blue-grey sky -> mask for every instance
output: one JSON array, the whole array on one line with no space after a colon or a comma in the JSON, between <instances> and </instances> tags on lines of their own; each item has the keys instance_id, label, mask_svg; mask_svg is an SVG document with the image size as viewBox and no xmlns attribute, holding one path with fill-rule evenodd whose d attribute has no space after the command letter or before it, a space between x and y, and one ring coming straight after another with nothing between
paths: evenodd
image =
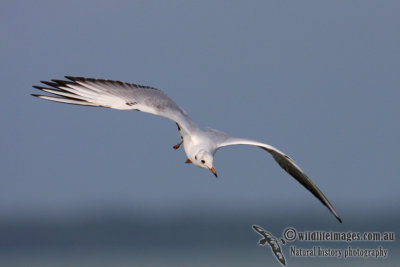
<instances>
[{"instance_id":1,"label":"blue-grey sky","mask_svg":"<svg viewBox=\"0 0 400 267\"><path fill-rule=\"evenodd\" d=\"M185 153L171 149L179 140L175 124L165 119L142 113L66 105L35 99L29 95L36 92L31 86L42 80L59 79L66 75L112 79L153 86L166 92L202 127L217 128L234 136L252 138L269 143L291 156L325 194L343 218L380 214L382 208L398 210L399 192L400 104L400 22L399 1L115 1L4 1L0 13L0 57L2 94L0 109L0 216L27 216L56 215L85 210L113 209L140 210L157 214L197 209L238 212L254 209L266 211L276 208L298 213L296 217L309 210L326 222L335 220L325 207L278 166L267 153L257 148L240 146L221 149L214 160L219 176L218 180L206 170L185 164Z\"/></svg>"}]
</instances>

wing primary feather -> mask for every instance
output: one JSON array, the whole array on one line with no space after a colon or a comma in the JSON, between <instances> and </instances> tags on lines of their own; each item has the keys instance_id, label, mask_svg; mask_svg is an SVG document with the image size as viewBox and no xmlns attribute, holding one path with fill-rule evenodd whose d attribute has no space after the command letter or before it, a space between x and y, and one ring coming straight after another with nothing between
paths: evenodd
<instances>
[{"instance_id":1,"label":"wing primary feather","mask_svg":"<svg viewBox=\"0 0 400 267\"><path fill-rule=\"evenodd\" d=\"M282 152L275 148L267 144L252 140L240 138L235 138L227 136L225 133L220 133L213 131L215 138L219 140L218 148L226 146L235 145L249 145L256 146L270 153L274 159L280 166L283 169L291 176L294 178L302 185L313 194L316 198L320 200L322 204L326 206L330 211L337 219L341 224L342 221L338 214L332 205L318 187L316 186L293 160Z\"/></svg>"},{"instance_id":2,"label":"wing primary feather","mask_svg":"<svg viewBox=\"0 0 400 267\"><path fill-rule=\"evenodd\" d=\"M54 82L44 81L39 81L44 84L52 87L57 88L58 84Z\"/></svg>"},{"instance_id":3,"label":"wing primary feather","mask_svg":"<svg viewBox=\"0 0 400 267\"><path fill-rule=\"evenodd\" d=\"M290 175L294 178L307 189L328 208L337 219L341 223L343 222L331 204L325 196L320 190L309 178L292 160L291 158L284 154L278 153L274 150L268 149L262 146L258 146L262 149L268 152L272 155L275 160L280 166L283 169Z\"/></svg>"},{"instance_id":4,"label":"wing primary feather","mask_svg":"<svg viewBox=\"0 0 400 267\"><path fill-rule=\"evenodd\" d=\"M37 97L43 99L52 101L57 102L70 104L84 106L93 106L102 107L88 102L70 98L61 97L47 96L35 94L31 94L32 96Z\"/></svg>"}]
</instances>

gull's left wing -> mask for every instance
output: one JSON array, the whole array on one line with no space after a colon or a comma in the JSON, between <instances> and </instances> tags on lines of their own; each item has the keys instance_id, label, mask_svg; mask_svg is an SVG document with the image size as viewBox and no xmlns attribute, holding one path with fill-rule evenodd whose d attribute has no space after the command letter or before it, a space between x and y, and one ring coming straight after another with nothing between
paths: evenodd
<instances>
[{"instance_id":1,"label":"gull's left wing","mask_svg":"<svg viewBox=\"0 0 400 267\"><path fill-rule=\"evenodd\" d=\"M282 152L270 145L256 141L247 139L237 138L230 137L223 133L213 129L209 129L210 132L214 132L216 136L218 136L219 141L218 144L218 148L233 145L250 145L259 147L266 151L270 153L277 163L289 174L312 193L316 197L327 207L340 222L342 222L341 219L331 204L321 191L295 163L293 160Z\"/></svg>"}]
</instances>

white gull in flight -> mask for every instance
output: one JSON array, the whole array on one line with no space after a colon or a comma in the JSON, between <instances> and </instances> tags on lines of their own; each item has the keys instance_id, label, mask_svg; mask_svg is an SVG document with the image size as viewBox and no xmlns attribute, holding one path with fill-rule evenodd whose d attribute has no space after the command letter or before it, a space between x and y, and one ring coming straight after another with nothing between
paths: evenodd
<instances>
[{"instance_id":1,"label":"white gull in flight","mask_svg":"<svg viewBox=\"0 0 400 267\"><path fill-rule=\"evenodd\" d=\"M42 95L32 94L33 96L57 102L87 106L103 107L124 110L135 110L149 113L167 118L173 121L177 124L181 140L178 144L172 148L178 149L182 143L187 157L186 163L192 163L197 166L203 168L208 169L217 177L213 162L214 155L219 148L232 145L249 145L256 146L270 153L277 163L289 174L306 188L327 207L340 222L342 222L336 211L321 191L295 163L292 159L277 149L267 144L249 139L231 137L223 132L213 129L208 128L204 131L199 128L195 122L171 99L163 92L155 88L151 87L111 80L65 76L69 81L61 80L44 81L40 82L50 87L38 86L32 87L54 95Z\"/></svg>"}]
</instances>

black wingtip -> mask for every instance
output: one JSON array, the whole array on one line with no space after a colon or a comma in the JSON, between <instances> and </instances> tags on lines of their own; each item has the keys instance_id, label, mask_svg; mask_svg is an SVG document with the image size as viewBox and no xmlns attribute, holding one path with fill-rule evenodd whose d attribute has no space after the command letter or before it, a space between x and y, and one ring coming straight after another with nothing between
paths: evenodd
<instances>
[{"instance_id":1,"label":"black wingtip","mask_svg":"<svg viewBox=\"0 0 400 267\"><path fill-rule=\"evenodd\" d=\"M58 83L46 81L39 81L44 84L52 87L57 88L58 84Z\"/></svg>"},{"instance_id":2,"label":"black wingtip","mask_svg":"<svg viewBox=\"0 0 400 267\"><path fill-rule=\"evenodd\" d=\"M55 79L50 80L56 84L56 86L63 86L71 82L63 80Z\"/></svg>"},{"instance_id":3,"label":"black wingtip","mask_svg":"<svg viewBox=\"0 0 400 267\"><path fill-rule=\"evenodd\" d=\"M341 219L336 211L333 207L326 198L327 203L324 203L325 207L326 205L330 211L340 223L342 223L342 219Z\"/></svg>"},{"instance_id":4,"label":"black wingtip","mask_svg":"<svg viewBox=\"0 0 400 267\"><path fill-rule=\"evenodd\" d=\"M67 79L73 82L79 81L92 80L97 80L94 78L88 78L76 76L63 76Z\"/></svg>"},{"instance_id":5,"label":"black wingtip","mask_svg":"<svg viewBox=\"0 0 400 267\"><path fill-rule=\"evenodd\" d=\"M72 76L64 76L65 78L71 81L75 81L76 79L76 77Z\"/></svg>"}]
</instances>

